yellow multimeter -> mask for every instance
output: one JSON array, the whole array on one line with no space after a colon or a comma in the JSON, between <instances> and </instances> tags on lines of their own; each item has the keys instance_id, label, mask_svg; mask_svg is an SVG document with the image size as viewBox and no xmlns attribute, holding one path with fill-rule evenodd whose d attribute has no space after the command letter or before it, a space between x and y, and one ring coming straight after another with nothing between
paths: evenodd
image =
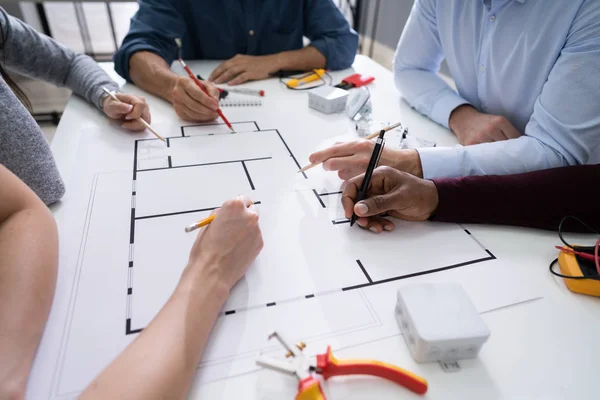
<instances>
[{"instance_id":1,"label":"yellow multimeter","mask_svg":"<svg viewBox=\"0 0 600 400\"><path fill-rule=\"evenodd\" d=\"M597 272L595 262L587 260L574 254L563 251L560 251L558 258L559 268L567 288L573 292L583 294L600 297L600 277ZM597 278L595 279L588 279L590 278Z\"/></svg>"}]
</instances>

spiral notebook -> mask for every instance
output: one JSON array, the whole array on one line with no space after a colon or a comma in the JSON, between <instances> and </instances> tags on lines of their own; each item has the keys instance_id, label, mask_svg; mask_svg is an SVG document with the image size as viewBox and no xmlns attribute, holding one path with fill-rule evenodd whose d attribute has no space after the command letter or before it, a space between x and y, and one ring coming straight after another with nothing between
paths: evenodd
<instances>
[{"instance_id":1,"label":"spiral notebook","mask_svg":"<svg viewBox=\"0 0 600 400\"><path fill-rule=\"evenodd\" d=\"M262 99L260 98L247 97L241 98L234 98L228 97L219 101L219 105L222 107L239 107L258 106L262 106Z\"/></svg>"}]
</instances>

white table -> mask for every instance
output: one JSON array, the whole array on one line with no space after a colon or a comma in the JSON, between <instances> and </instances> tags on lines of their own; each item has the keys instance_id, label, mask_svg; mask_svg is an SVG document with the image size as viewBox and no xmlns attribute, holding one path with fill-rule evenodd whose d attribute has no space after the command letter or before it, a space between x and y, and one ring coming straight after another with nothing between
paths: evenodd
<instances>
[{"instance_id":1,"label":"white table","mask_svg":"<svg viewBox=\"0 0 600 400\"><path fill-rule=\"evenodd\" d=\"M600 300L574 294L548 272L548 263L558 255L554 247L558 242L557 233L526 229L469 224L468 229L493 250L496 256L508 264L522 268L519 278L521 284L529 285L542 293L542 299L483 314L492 334L477 360L461 361L461 372L445 374L437 364L417 365L410 356L401 337L397 336L337 351L339 358L373 358L394 363L425 376L431 385L426 398L437 399L549 399L554 398L597 399L598 361L600 357L600 347L595 344L600 338ZM456 139L451 133L419 114L399 99L391 72L364 56L357 56L353 70L376 76L376 82L371 87L375 120L386 122L399 120L409 127L412 133L441 145L456 145ZM265 371L195 386L190 398L262 398L293 398L297 386L293 379ZM70 177L76 167L75 162L80 132L84 129L108 124L103 115L79 98L73 97L69 102L55 136L52 148L68 188ZM412 394L382 380L357 378L347 379L338 378L325 385L332 399L412 398ZM275 80L248 85L262 88L279 103L285 99L285 110L307 110L305 93L287 91ZM126 85L123 90L146 96L152 112L153 124L181 125L171 106L165 101L146 94L132 85ZM68 305L70 271L61 271L51 318L60 318L60 309ZM324 138L346 132L351 124L344 115L322 116ZM68 219L69 190L61 205L53 208L59 227ZM193 69L206 77L217 62L190 62ZM288 144L305 159L311 149L302 144L302 138L294 138ZM35 386L36 381L47 368L36 363L30 386ZM46 333L39 352L49 353L52 333ZM338 82L351 71L332 72L334 82ZM286 114L300 124L304 111ZM106 63L104 67L119 82L124 83L112 70L112 65ZM62 242L81 238L61 237Z\"/></svg>"}]
</instances>

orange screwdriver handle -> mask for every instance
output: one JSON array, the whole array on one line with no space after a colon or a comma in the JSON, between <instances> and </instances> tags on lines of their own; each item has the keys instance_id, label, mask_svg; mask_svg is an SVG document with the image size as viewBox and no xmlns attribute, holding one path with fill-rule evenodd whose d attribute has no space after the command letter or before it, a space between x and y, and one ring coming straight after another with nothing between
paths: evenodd
<instances>
[{"instance_id":1,"label":"orange screwdriver handle","mask_svg":"<svg viewBox=\"0 0 600 400\"><path fill-rule=\"evenodd\" d=\"M311 376L306 378L299 381L298 388L298 393L294 400L326 400L319 381Z\"/></svg>"},{"instance_id":2,"label":"orange screwdriver handle","mask_svg":"<svg viewBox=\"0 0 600 400\"><path fill-rule=\"evenodd\" d=\"M412 373L390 364L372 360L339 360L334 357L331 351L331 347L328 346L327 353L323 354L317 355L317 367L319 371L326 380L333 376L350 375L370 375L388 380L405 387L410 390L418 394L425 394L428 388L428 384L426 380Z\"/></svg>"}]
</instances>

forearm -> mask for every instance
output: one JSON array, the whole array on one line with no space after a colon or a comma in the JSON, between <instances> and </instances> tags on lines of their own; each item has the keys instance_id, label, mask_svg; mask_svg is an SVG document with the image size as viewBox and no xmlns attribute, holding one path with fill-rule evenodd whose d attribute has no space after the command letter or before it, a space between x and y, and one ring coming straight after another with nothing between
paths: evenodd
<instances>
[{"instance_id":1,"label":"forearm","mask_svg":"<svg viewBox=\"0 0 600 400\"><path fill-rule=\"evenodd\" d=\"M30 192L30 198L34 198L33 205L27 205L4 220L0 220L0 360L0 398L17 398L23 395L33 360L40 341L52 302L56 279L58 260L58 245L56 225L48 209Z\"/></svg>"},{"instance_id":2,"label":"forearm","mask_svg":"<svg viewBox=\"0 0 600 400\"><path fill-rule=\"evenodd\" d=\"M188 266L172 296L151 323L125 351L95 379L82 395L82 399L126 398L131 399L165 398L182 399L186 397L202 353L205 347L218 314L228 295L228 291L215 277L207 276L197 268Z\"/></svg>"},{"instance_id":3,"label":"forearm","mask_svg":"<svg viewBox=\"0 0 600 400\"><path fill-rule=\"evenodd\" d=\"M528 136L523 136L519 138L505 141L466 146L427 148L418 149L424 179L449 178L477 175L506 175L522 173L545 169L567 166L568 162L565 157L552 147L543 143L539 140Z\"/></svg>"},{"instance_id":4,"label":"forearm","mask_svg":"<svg viewBox=\"0 0 600 400\"><path fill-rule=\"evenodd\" d=\"M452 111L461 105L469 103L459 95L435 72L403 66L395 63L395 82L401 96L413 107L417 110L442 126L449 127L449 119Z\"/></svg>"},{"instance_id":5,"label":"forearm","mask_svg":"<svg viewBox=\"0 0 600 400\"><path fill-rule=\"evenodd\" d=\"M96 62L88 56L79 54L75 56L71 62L71 66L64 85L71 89L75 93L83 97L89 102L98 108L102 109L102 100L104 96L104 92L102 88L105 87L110 90L115 91L119 89L118 85L108 76L106 72L102 70Z\"/></svg>"},{"instance_id":6,"label":"forearm","mask_svg":"<svg viewBox=\"0 0 600 400\"><path fill-rule=\"evenodd\" d=\"M294 70L309 71L309 70L325 68L327 61L324 55L316 48L309 45L302 49L282 52L274 55L274 59L276 68L275 72L279 70Z\"/></svg>"},{"instance_id":7,"label":"forearm","mask_svg":"<svg viewBox=\"0 0 600 400\"><path fill-rule=\"evenodd\" d=\"M163 58L151 52L145 51L140 51L133 54L129 61L129 70L132 81L138 86L144 90L171 102L171 95L179 76L170 70L170 67Z\"/></svg>"},{"instance_id":8,"label":"forearm","mask_svg":"<svg viewBox=\"0 0 600 400\"><path fill-rule=\"evenodd\" d=\"M600 210L598 206L598 192L595 184L600 176L600 165L567 167L507 176L483 176L434 180L439 193L439 204L433 219L437 221L471 223L484 223L522 226L553 230L557 229L562 218L569 215L575 216L596 229L600 229ZM588 231L578 224L572 224L566 229Z\"/></svg>"}]
</instances>

